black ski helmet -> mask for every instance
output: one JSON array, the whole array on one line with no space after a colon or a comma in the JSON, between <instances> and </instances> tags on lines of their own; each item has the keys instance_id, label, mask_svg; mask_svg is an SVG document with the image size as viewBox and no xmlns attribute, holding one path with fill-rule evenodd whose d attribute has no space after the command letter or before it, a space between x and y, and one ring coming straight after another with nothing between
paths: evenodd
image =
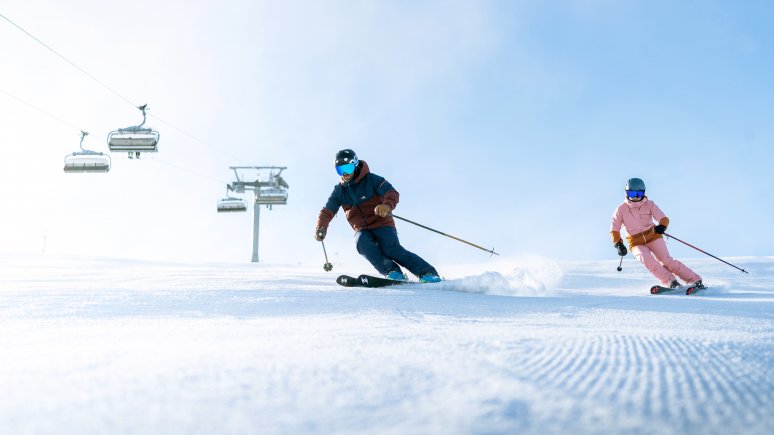
<instances>
[{"instance_id":1,"label":"black ski helmet","mask_svg":"<svg viewBox=\"0 0 774 435\"><path fill-rule=\"evenodd\" d=\"M337 152L335 158L335 166L339 166L348 164L353 162L356 167L359 162L356 154L353 150L349 149L344 149Z\"/></svg>"}]
</instances>

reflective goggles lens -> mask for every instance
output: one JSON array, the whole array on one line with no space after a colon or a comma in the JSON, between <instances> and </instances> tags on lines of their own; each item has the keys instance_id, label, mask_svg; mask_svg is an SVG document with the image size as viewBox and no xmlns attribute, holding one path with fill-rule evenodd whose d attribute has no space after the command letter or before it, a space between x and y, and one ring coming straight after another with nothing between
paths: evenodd
<instances>
[{"instance_id":1,"label":"reflective goggles lens","mask_svg":"<svg viewBox=\"0 0 774 435\"><path fill-rule=\"evenodd\" d=\"M626 193L628 198L643 198L646 191L642 190L627 190Z\"/></svg>"},{"instance_id":2,"label":"reflective goggles lens","mask_svg":"<svg viewBox=\"0 0 774 435\"><path fill-rule=\"evenodd\" d=\"M353 174L355 170L356 164L355 162L352 162L344 165L336 166L337 173L341 176L346 175Z\"/></svg>"}]
</instances>

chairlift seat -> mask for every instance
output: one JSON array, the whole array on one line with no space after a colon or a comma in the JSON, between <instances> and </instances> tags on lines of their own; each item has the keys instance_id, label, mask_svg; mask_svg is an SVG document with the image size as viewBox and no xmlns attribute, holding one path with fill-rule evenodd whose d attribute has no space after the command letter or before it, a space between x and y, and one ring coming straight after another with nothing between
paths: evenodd
<instances>
[{"instance_id":1,"label":"chairlift seat","mask_svg":"<svg viewBox=\"0 0 774 435\"><path fill-rule=\"evenodd\" d=\"M217 206L217 212L243 212L247 211L247 205L246 201L240 198L228 197L222 199L218 201Z\"/></svg>"},{"instance_id":2,"label":"chairlift seat","mask_svg":"<svg viewBox=\"0 0 774 435\"><path fill-rule=\"evenodd\" d=\"M265 205L285 205L287 202L288 194L287 190L279 187L262 187L258 190L255 198L256 204Z\"/></svg>"},{"instance_id":3,"label":"chairlift seat","mask_svg":"<svg viewBox=\"0 0 774 435\"><path fill-rule=\"evenodd\" d=\"M106 155L90 154L87 155L75 153L65 157L64 171L67 173L101 173L108 172L110 168L110 160Z\"/></svg>"},{"instance_id":4,"label":"chairlift seat","mask_svg":"<svg viewBox=\"0 0 774 435\"><path fill-rule=\"evenodd\" d=\"M113 131L108 136L108 146L111 151L144 152L157 152L157 146L160 136L158 132L152 129L144 128L130 127Z\"/></svg>"}]
</instances>

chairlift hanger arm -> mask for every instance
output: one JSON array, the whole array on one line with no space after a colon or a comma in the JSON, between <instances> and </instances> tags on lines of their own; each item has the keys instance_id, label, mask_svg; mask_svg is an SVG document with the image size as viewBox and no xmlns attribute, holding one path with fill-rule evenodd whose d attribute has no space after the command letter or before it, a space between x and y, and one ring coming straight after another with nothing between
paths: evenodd
<instances>
[{"instance_id":1,"label":"chairlift hanger arm","mask_svg":"<svg viewBox=\"0 0 774 435\"><path fill-rule=\"evenodd\" d=\"M82 151L86 151L83 147L83 142L85 138L89 133L85 131L81 130L81 138L79 146L80 147Z\"/></svg>"},{"instance_id":2,"label":"chairlift hanger arm","mask_svg":"<svg viewBox=\"0 0 774 435\"><path fill-rule=\"evenodd\" d=\"M139 108L137 109L141 110L141 111L143 115L143 122L139 125L135 127L140 128L145 124L145 123L147 119L146 108L147 110L147 104L145 104L137 107Z\"/></svg>"},{"instance_id":3,"label":"chairlift hanger arm","mask_svg":"<svg viewBox=\"0 0 774 435\"><path fill-rule=\"evenodd\" d=\"M133 132L131 131L139 131L148 130L153 131L148 128L143 128L143 126L147 120L147 104L135 107L142 112L143 118L143 122L138 125L128 127L117 130L120 132L125 131Z\"/></svg>"}]
</instances>

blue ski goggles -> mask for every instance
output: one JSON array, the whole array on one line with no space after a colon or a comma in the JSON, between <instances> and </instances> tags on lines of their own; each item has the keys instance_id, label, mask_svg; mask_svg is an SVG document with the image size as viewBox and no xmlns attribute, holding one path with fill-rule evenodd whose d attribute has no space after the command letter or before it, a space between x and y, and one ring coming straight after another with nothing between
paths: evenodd
<instances>
[{"instance_id":1,"label":"blue ski goggles","mask_svg":"<svg viewBox=\"0 0 774 435\"><path fill-rule=\"evenodd\" d=\"M338 175L342 176L346 174L349 175L349 174L353 174L357 165L357 160L356 160L347 164L336 166L336 170L338 174Z\"/></svg>"},{"instance_id":2,"label":"blue ski goggles","mask_svg":"<svg viewBox=\"0 0 774 435\"><path fill-rule=\"evenodd\" d=\"M644 197L645 191L643 190L627 190L626 193L628 198L634 199L635 198L640 198L640 199Z\"/></svg>"}]
</instances>

